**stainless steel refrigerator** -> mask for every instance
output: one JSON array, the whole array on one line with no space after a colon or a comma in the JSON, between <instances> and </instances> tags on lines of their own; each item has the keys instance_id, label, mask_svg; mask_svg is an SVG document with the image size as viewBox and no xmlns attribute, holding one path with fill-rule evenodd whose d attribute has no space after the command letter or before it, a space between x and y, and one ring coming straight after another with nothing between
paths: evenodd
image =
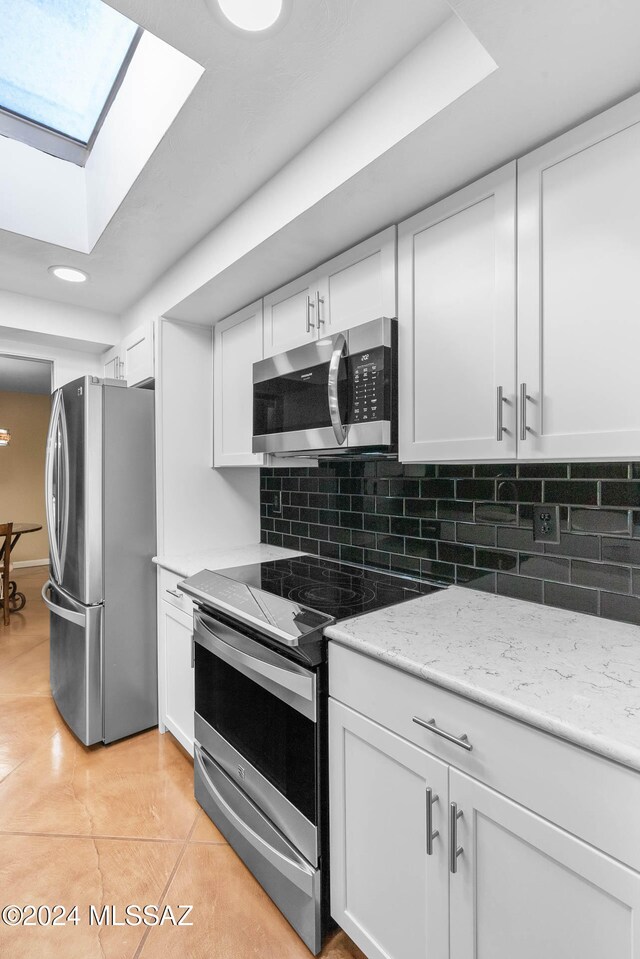
<instances>
[{"instance_id":1,"label":"stainless steel refrigerator","mask_svg":"<svg viewBox=\"0 0 640 959\"><path fill-rule=\"evenodd\" d=\"M155 551L155 479L153 391L126 388L122 383L85 376L54 392L46 455L46 501L50 556L50 577L43 589L43 598L50 611L50 674L52 695L66 723L84 744L107 743L157 724L156 581L152 557Z\"/></svg>"}]
</instances>

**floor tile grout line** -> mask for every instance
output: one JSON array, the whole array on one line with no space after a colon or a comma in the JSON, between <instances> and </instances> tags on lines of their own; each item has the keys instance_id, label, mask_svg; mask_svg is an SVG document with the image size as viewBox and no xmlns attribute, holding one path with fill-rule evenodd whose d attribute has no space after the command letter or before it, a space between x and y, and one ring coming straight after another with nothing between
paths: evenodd
<instances>
[{"instance_id":1,"label":"floor tile grout line","mask_svg":"<svg viewBox=\"0 0 640 959\"><path fill-rule=\"evenodd\" d=\"M48 637L39 641L32 646L20 652L6 663L4 663L2 667L3 669L15 663L19 659L23 656L28 654L42 645L49 642ZM2 638L0 634L0 641Z\"/></svg>"},{"instance_id":2,"label":"floor tile grout line","mask_svg":"<svg viewBox=\"0 0 640 959\"><path fill-rule=\"evenodd\" d=\"M168 843L176 845L183 845L189 842L187 838L144 837L127 835L123 836L87 833L83 834L76 834L45 832L31 832L20 830L0 830L0 836L16 836L25 837L88 840L95 839L113 841L159 843ZM216 845L226 844L226 841L217 841L197 840L197 844Z\"/></svg>"},{"instance_id":3,"label":"floor tile grout line","mask_svg":"<svg viewBox=\"0 0 640 959\"><path fill-rule=\"evenodd\" d=\"M172 882L183 859L190 840L195 830L201 812L197 810L193 823L178 855L177 859L160 896L158 905L161 906L164 902L170 888ZM146 927L132 959L139 959L150 932L151 927Z\"/></svg>"},{"instance_id":4,"label":"floor tile grout line","mask_svg":"<svg viewBox=\"0 0 640 959\"><path fill-rule=\"evenodd\" d=\"M33 756L30 754L23 759L0 780L0 787L6 783L10 776L14 773L26 762ZM38 749L50 741L57 734L58 730L55 730L52 734L39 744Z\"/></svg>"}]
</instances>

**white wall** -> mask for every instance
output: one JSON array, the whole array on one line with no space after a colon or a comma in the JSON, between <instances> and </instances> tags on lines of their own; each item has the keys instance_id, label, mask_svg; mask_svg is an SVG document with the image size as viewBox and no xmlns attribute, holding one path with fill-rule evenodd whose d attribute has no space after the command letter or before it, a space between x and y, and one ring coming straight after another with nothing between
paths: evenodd
<instances>
[{"instance_id":1,"label":"white wall","mask_svg":"<svg viewBox=\"0 0 640 959\"><path fill-rule=\"evenodd\" d=\"M259 472L257 468L212 469L213 420L212 333L210 329L161 320L158 326L156 383L158 539L159 555L186 553L208 548L246 545L259 541Z\"/></svg>"},{"instance_id":2,"label":"white wall","mask_svg":"<svg viewBox=\"0 0 640 959\"><path fill-rule=\"evenodd\" d=\"M55 340L50 345L89 352L101 352L120 341L120 318L113 314L24 295L0 289L0 343L3 336L20 338L25 334L36 334L39 342L44 342L48 339Z\"/></svg>"},{"instance_id":3,"label":"white wall","mask_svg":"<svg viewBox=\"0 0 640 959\"><path fill-rule=\"evenodd\" d=\"M170 312L175 306L303 214L495 70L496 64L463 23L453 15L267 183L171 268L139 302L123 315L123 331L128 332L144 322Z\"/></svg>"},{"instance_id":4,"label":"white wall","mask_svg":"<svg viewBox=\"0 0 640 959\"><path fill-rule=\"evenodd\" d=\"M100 131L85 167L87 212L88 250L92 249L136 179L183 106L202 74L204 68L149 32L144 32L121 87Z\"/></svg>"},{"instance_id":5,"label":"white wall","mask_svg":"<svg viewBox=\"0 0 640 959\"><path fill-rule=\"evenodd\" d=\"M14 337L8 336L0 328L0 352L12 356L49 360L53 363L53 390L72 380L84 375L102 375L102 364L98 354L69 349L45 343L41 336L25 334L21 337L17 332Z\"/></svg>"},{"instance_id":6,"label":"white wall","mask_svg":"<svg viewBox=\"0 0 640 959\"><path fill-rule=\"evenodd\" d=\"M8 231L88 253L85 178L84 169L7 136L0 136L0 179L2 195L0 210L0 227Z\"/></svg>"}]
</instances>

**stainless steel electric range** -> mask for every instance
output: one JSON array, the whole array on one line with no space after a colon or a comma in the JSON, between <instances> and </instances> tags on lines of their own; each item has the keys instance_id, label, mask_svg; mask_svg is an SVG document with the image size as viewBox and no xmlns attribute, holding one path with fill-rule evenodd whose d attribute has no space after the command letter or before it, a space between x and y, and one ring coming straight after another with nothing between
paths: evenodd
<instances>
[{"instance_id":1,"label":"stainless steel electric range","mask_svg":"<svg viewBox=\"0 0 640 959\"><path fill-rule=\"evenodd\" d=\"M319 953L329 921L329 885L326 646L322 631L334 621L359 615L441 589L438 585L307 555L218 571L203 570L178 585L194 599L195 716L195 797L314 954Z\"/></svg>"}]
</instances>

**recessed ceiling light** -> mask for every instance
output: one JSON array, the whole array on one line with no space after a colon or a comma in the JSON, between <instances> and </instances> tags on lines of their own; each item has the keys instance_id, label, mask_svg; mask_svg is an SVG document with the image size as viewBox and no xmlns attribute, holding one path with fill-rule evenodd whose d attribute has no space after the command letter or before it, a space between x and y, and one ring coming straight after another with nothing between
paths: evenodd
<instances>
[{"instance_id":1,"label":"recessed ceiling light","mask_svg":"<svg viewBox=\"0 0 640 959\"><path fill-rule=\"evenodd\" d=\"M59 279L69 282L76 283L85 282L88 278L88 274L78 269L62 266L51 266L48 271Z\"/></svg>"},{"instance_id":2,"label":"recessed ceiling light","mask_svg":"<svg viewBox=\"0 0 640 959\"><path fill-rule=\"evenodd\" d=\"M273 26L280 17L283 9L283 0L217 0L220 9L226 18L235 26L243 30L253 32L264 31Z\"/></svg>"}]
</instances>

